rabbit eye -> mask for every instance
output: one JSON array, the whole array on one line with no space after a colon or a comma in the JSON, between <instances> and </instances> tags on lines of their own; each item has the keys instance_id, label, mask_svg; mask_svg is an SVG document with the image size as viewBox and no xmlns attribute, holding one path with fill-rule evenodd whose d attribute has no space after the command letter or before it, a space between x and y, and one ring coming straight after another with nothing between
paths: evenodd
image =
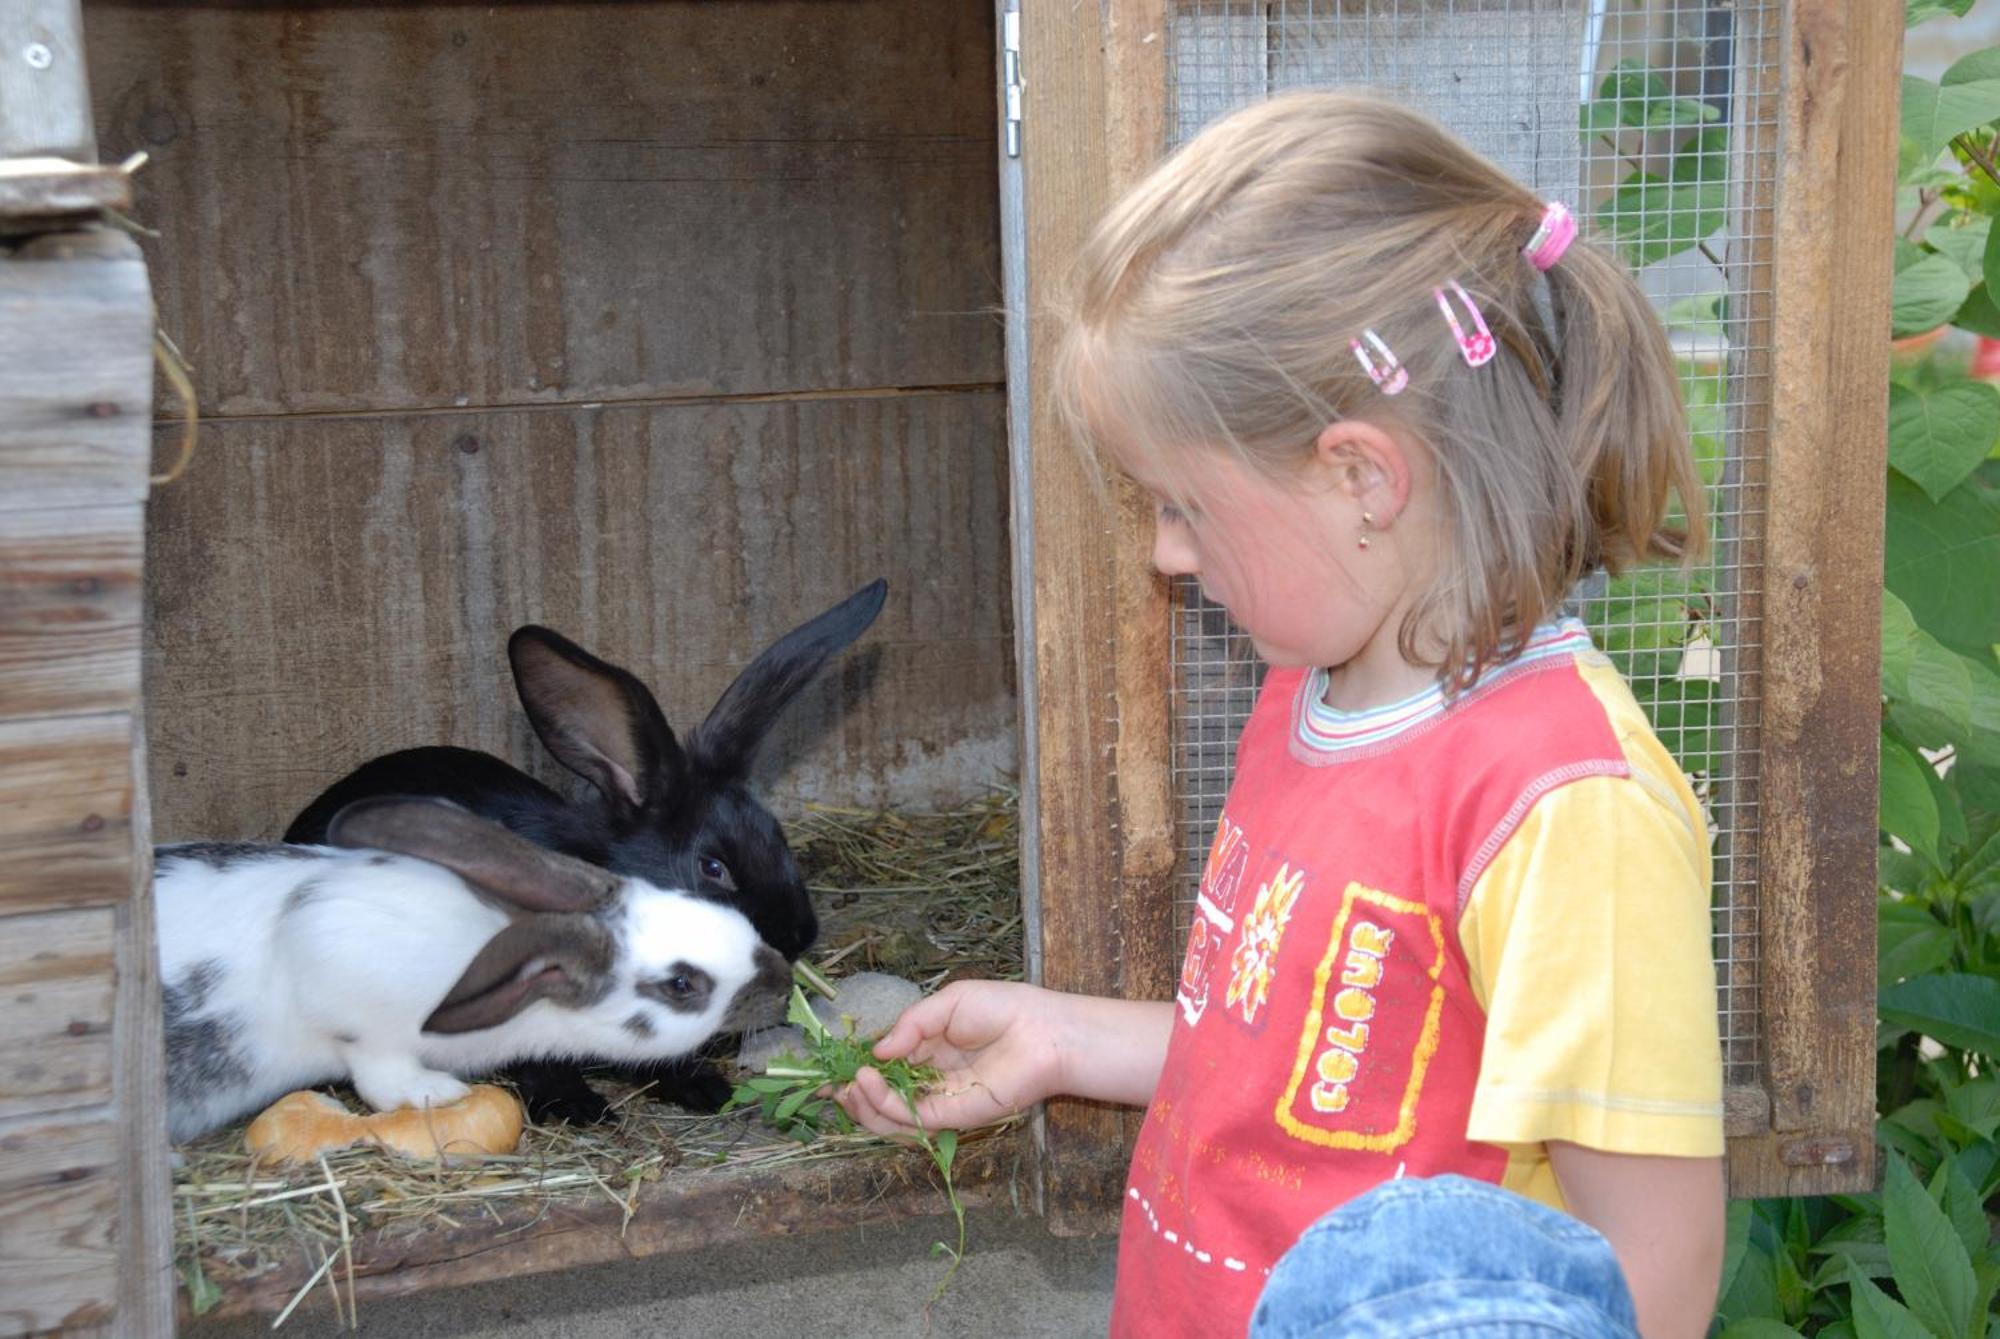
<instances>
[{"instance_id":1,"label":"rabbit eye","mask_svg":"<svg viewBox=\"0 0 2000 1339\"><path fill-rule=\"evenodd\" d=\"M734 890L736 885L729 869L720 859L710 856L700 857L699 866L703 878L728 890Z\"/></svg>"},{"instance_id":2,"label":"rabbit eye","mask_svg":"<svg viewBox=\"0 0 2000 1339\"><path fill-rule=\"evenodd\" d=\"M639 994L663 1004L675 1014L697 1014L707 1007L715 987L714 979L700 968L684 962L672 963L659 977L641 982L637 988Z\"/></svg>"}]
</instances>

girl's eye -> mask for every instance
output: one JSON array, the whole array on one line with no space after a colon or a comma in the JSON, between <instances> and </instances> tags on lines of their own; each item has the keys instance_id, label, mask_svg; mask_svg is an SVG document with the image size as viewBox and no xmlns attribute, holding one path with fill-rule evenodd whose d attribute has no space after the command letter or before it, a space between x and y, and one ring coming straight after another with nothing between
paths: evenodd
<instances>
[{"instance_id":1,"label":"girl's eye","mask_svg":"<svg viewBox=\"0 0 2000 1339\"><path fill-rule=\"evenodd\" d=\"M703 856L699 861L700 872L703 878L724 888L734 890L736 886L728 867L719 859L711 856Z\"/></svg>"},{"instance_id":2,"label":"girl's eye","mask_svg":"<svg viewBox=\"0 0 2000 1339\"><path fill-rule=\"evenodd\" d=\"M1188 521L1188 517L1180 508L1171 503L1161 502L1158 506L1158 516L1161 523L1167 525L1185 525Z\"/></svg>"}]
</instances>

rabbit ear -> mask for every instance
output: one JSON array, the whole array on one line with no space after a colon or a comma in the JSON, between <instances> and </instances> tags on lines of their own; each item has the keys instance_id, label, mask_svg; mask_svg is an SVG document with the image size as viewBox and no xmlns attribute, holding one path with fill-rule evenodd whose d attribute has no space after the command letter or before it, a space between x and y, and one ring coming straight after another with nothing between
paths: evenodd
<instances>
[{"instance_id":1,"label":"rabbit ear","mask_svg":"<svg viewBox=\"0 0 2000 1339\"><path fill-rule=\"evenodd\" d=\"M459 1033L494 1027L507 1021L536 1000L549 999L568 1004L582 1003L601 994L614 952L610 934L600 921L586 916L538 916L510 924L485 944L423 1025L423 1032Z\"/></svg>"},{"instance_id":2,"label":"rabbit ear","mask_svg":"<svg viewBox=\"0 0 2000 1339\"><path fill-rule=\"evenodd\" d=\"M542 848L445 800L383 795L357 801L340 810L328 825L327 842L335 846L372 848L408 855L441 865L517 910L545 913L589 912L616 895L620 878L596 866Z\"/></svg>"},{"instance_id":3,"label":"rabbit ear","mask_svg":"<svg viewBox=\"0 0 2000 1339\"><path fill-rule=\"evenodd\" d=\"M508 652L519 697L538 736L562 764L590 782L614 808L632 812L670 787L684 767L684 756L652 693L631 673L595 657L548 628L530 625L517 629L509 639Z\"/></svg>"},{"instance_id":4,"label":"rabbit ear","mask_svg":"<svg viewBox=\"0 0 2000 1339\"><path fill-rule=\"evenodd\" d=\"M747 772L763 739L780 714L833 654L845 648L874 622L886 598L886 581L877 579L837 605L785 635L748 665L726 690L690 740L690 751L706 769L723 777L737 778Z\"/></svg>"}]
</instances>

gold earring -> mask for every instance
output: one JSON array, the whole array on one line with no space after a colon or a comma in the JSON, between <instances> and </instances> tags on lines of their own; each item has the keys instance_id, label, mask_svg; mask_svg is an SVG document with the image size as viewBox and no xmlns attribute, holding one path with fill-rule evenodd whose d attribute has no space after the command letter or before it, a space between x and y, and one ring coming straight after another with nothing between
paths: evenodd
<instances>
[{"instance_id":1,"label":"gold earring","mask_svg":"<svg viewBox=\"0 0 2000 1339\"><path fill-rule=\"evenodd\" d=\"M1372 512L1364 510L1361 517L1362 523L1362 528L1358 538L1358 548L1365 550L1371 546L1367 531L1374 523Z\"/></svg>"}]
</instances>

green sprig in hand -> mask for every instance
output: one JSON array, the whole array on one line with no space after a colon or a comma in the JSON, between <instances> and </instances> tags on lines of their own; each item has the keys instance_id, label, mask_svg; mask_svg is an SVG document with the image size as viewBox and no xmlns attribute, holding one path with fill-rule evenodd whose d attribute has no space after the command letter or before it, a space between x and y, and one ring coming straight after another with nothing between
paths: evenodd
<instances>
[{"instance_id":1,"label":"green sprig in hand","mask_svg":"<svg viewBox=\"0 0 2000 1339\"><path fill-rule=\"evenodd\" d=\"M834 987L804 962L798 963L786 1021L804 1033L806 1054L802 1057L782 1055L771 1061L763 1074L738 1083L724 1110L758 1106L763 1121L788 1137L807 1143L830 1131L852 1135L858 1127L825 1093L853 1081L862 1067L873 1067L909 1107L917 1139L938 1168L957 1229L957 1248L943 1241L933 1243L933 1254L949 1255L951 1264L932 1297L941 1296L962 1260L965 1247L964 1208L956 1193L951 1173L959 1140L956 1130L926 1131L916 1114L918 1098L942 1082L938 1069L903 1059L883 1061L873 1056L872 1040L854 1036L850 1027L840 1033L827 1026L812 1009L803 987L808 985L831 999Z\"/></svg>"}]
</instances>

